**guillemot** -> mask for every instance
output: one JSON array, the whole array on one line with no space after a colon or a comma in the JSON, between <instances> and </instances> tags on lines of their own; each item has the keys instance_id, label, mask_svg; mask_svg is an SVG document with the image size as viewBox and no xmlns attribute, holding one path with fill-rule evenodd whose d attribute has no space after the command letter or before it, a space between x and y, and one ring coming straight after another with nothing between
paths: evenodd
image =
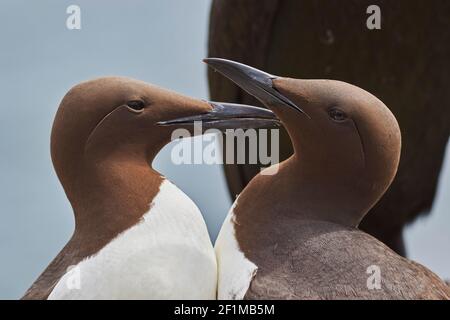
<instances>
[{"instance_id":1,"label":"guillemot","mask_svg":"<svg viewBox=\"0 0 450 320\"><path fill-rule=\"evenodd\" d=\"M371 209L360 224L360 228L383 242L399 254L406 256L403 233L407 226L422 217L432 219L432 207L444 161L450 133L450 117L447 112L450 101L450 73L442 70L450 70L450 30L447 18L450 14L450 6L445 6L439 1L429 2L425 8L422 3L403 0L382 3L382 29L396 32L380 32L370 31L365 27L364 14L369 8L369 3L364 1L349 1L344 7L341 2L323 1L318 5L316 1L282 0L260 0L257 5L251 1L212 1L209 20L208 55L232 59L275 74L288 75L293 78L317 78L342 79L375 94L387 105L397 119L402 131L402 152L399 167L395 179L380 201ZM211 69L208 78L211 99L255 105L255 99ZM230 193L234 198L260 170L261 165L245 164L226 164L224 169ZM291 142L285 130L280 130L279 155L281 160L287 159L293 152ZM401 14L408 2L408 18ZM367 19L374 18L369 14Z\"/></svg>"},{"instance_id":2,"label":"guillemot","mask_svg":"<svg viewBox=\"0 0 450 320\"><path fill-rule=\"evenodd\" d=\"M122 77L106 77L85 82L75 86L65 95L56 114L51 135L51 155L55 170L74 211L75 219L75 231L69 242L25 294L24 299L216 299L216 259L206 226L198 207L184 193L150 166L153 159L161 148L170 141L172 131L176 128L191 129L194 121L202 121L204 128L222 129L247 126L253 123L270 125L277 121L272 112L250 106L202 101L188 97L139 81Z\"/></svg>"},{"instance_id":3,"label":"guillemot","mask_svg":"<svg viewBox=\"0 0 450 320\"><path fill-rule=\"evenodd\" d=\"M257 98L277 115L288 132L294 146L294 154L279 165L276 175L258 174L239 195L222 227L215 245L219 273L218 284L218 299L450 299L450 288L433 273L422 266L398 255L381 242L356 228L363 217L385 192L393 180L398 167L401 145L400 129L394 116L381 101L367 91L347 83L331 80L305 80L277 77L251 67L225 59L209 58L205 62Z\"/></svg>"}]
</instances>

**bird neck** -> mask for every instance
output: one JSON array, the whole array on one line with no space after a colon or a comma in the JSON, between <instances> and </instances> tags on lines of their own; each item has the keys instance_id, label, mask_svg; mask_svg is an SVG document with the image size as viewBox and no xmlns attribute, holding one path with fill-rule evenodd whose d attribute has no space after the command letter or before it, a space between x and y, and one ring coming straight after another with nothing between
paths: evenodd
<instances>
[{"instance_id":1,"label":"bird neck","mask_svg":"<svg viewBox=\"0 0 450 320\"><path fill-rule=\"evenodd\" d=\"M356 227L370 207L369 200L363 194L357 195L351 180L337 176L318 174L313 167L304 162L297 154L280 163L278 171L275 175L266 175L260 174L252 180L239 197L237 201L237 214L248 215L253 215L249 220L259 221L260 225L264 225L264 220L270 224L274 223L274 217L279 221L286 219L290 221L297 221L301 223L308 220L317 220L330 222L352 227ZM242 206L247 208L242 210Z\"/></svg>"},{"instance_id":2,"label":"bird neck","mask_svg":"<svg viewBox=\"0 0 450 320\"><path fill-rule=\"evenodd\" d=\"M297 206L303 210L298 213L302 216L316 220L321 220L340 224L351 227L357 227L365 215L373 204L373 193L368 189L363 180L356 179L352 172L335 168L333 164L333 159L329 159L330 163L314 163L310 161L304 161L301 155L295 154L290 160L286 169L286 174L289 177L286 182L292 192Z\"/></svg>"},{"instance_id":3,"label":"bird neck","mask_svg":"<svg viewBox=\"0 0 450 320\"><path fill-rule=\"evenodd\" d=\"M152 200L157 194L164 177L151 168L145 157L130 157L108 157L99 162L90 161L83 164L83 170L71 194L67 194L74 210L75 220L75 236L85 240L100 243L106 242L112 239L120 233L138 223L145 213L149 211Z\"/></svg>"}]
</instances>

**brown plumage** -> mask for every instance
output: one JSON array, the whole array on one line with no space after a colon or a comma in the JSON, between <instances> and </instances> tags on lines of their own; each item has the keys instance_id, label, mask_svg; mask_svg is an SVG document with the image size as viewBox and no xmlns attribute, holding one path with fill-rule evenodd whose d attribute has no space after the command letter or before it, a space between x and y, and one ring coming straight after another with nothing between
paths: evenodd
<instances>
[{"instance_id":1,"label":"brown plumage","mask_svg":"<svg viewBox=\"0 0 450 320\"><path fill-rule=\"evenodd\" d=\"M450 99L448 87L450 80L450 30L447 25L450 12L450 2L445 0L429 1L385 1L351 0L342 3L338 1L286 0L214 0L211 8L209 42L209 56L227 58L248 64L272 73L298 78L318 78L339 79L362 87L373 93L387 104L396 117L402 129L403 145L400 165L397 177L386 194L364 219L360 227L384 242L401 254L405 254L402 236L403 227L422 213L429 211L432 204L446 146L450 132L450 114L448 110ZM210 95L214 100L258 104L254 99L226 80L213 72L209 72ZM254 165L226 165L225 170L230 191L233 197L240 192L260 168ZM380 5L382 17L382 30L369 31L366 27L366 8L372 4ZM282 133L280 142L281 160L286 158L293 152L287 133Z\"/></svg>"},{"instance_id":2,"label":"brown plumage","mask_svg":"<svg viewBox=\"0 0 450 320\"><path fill-rule=\"evenodd\" d=\"M353 228L346 228L336 224L321 222L310 222L306 224L286 224L287 234L294 235L302 234L295 242L281 241L268 247L266 251L258 254L255 261L267 261L265 268L260 268L245 296L246 299L394 299L450 299L450 289L433 273L421 265L398 255L386 246L368 234ZM373 265L380 267L381 289L368 289L367 282L370 275L368 268ZM294 278L288 278L288 274L295 274Z\"/></svg>"}]
</instances>

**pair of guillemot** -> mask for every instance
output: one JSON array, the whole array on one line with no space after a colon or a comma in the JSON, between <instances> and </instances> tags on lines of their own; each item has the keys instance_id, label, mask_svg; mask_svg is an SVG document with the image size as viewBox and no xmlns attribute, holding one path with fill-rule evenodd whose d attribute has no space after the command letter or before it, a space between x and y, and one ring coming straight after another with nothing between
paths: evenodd
<instances>
[{"instance_id":1,"label":"pair of guillemot","mask_svg":"<svg viewBox=\"0 0 450 320\"><path fill-rule=\"evenodd\" d=\"M270 110L243 105L200 101L132 79L117 77L103 78L82 83L71 89L61 102L52 128L51 149L53 164L75 213L75 231L69 242L25 294L24 299L372 299L449 299L450 290L437 276L422 266L399 256L376 239L357 229L359 222L384 193L394 178L399 160L401 144L400 130L394 116L382 102L368 92L347 83L329 80L302 80L277 77L233 61L211 58L204 61L264 103ZM257 175L235 201L223 225L213 250L201 213L191 199L149 165L160 149L169 142L173 128L191 128L195 121L203 121L203 128L248 128L274 125L281 121L289 133L296 153L280 165L275 175ZM380 272L380 286L372 289L367 284L367 269L375 265ZM73 286L73 277L78 277L79 285Z\"/></svg>"}]
</instances>

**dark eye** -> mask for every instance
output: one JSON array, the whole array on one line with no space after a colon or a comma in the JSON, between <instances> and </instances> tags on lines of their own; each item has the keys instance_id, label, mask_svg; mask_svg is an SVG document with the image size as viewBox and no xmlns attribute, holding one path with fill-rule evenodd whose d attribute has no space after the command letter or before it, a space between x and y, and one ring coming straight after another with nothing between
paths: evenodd
<instances>
[{"instance_id":1,"label":"dark eye","mask_svg":"<svg viewBox=\"0 0 450 320\"><path fill-rule=\"evenodd\" d=\"M143 101L139 100L134 100L126 103L127 107L135 111L141 111L143 110L145 105Z\"/></svg>"},{"instance_id":2,"label":"dark eye","mask_svg":"<svg viewBox=\"0 0 450 320\"><path fill-rule=\"evenodd\" d=\"M341 122L347 119L347 117L346 113L341 110L337 108L333 108L329 110L329 115L331 118L332 119L337 122Z\"/></svg>"}]
</instances>

